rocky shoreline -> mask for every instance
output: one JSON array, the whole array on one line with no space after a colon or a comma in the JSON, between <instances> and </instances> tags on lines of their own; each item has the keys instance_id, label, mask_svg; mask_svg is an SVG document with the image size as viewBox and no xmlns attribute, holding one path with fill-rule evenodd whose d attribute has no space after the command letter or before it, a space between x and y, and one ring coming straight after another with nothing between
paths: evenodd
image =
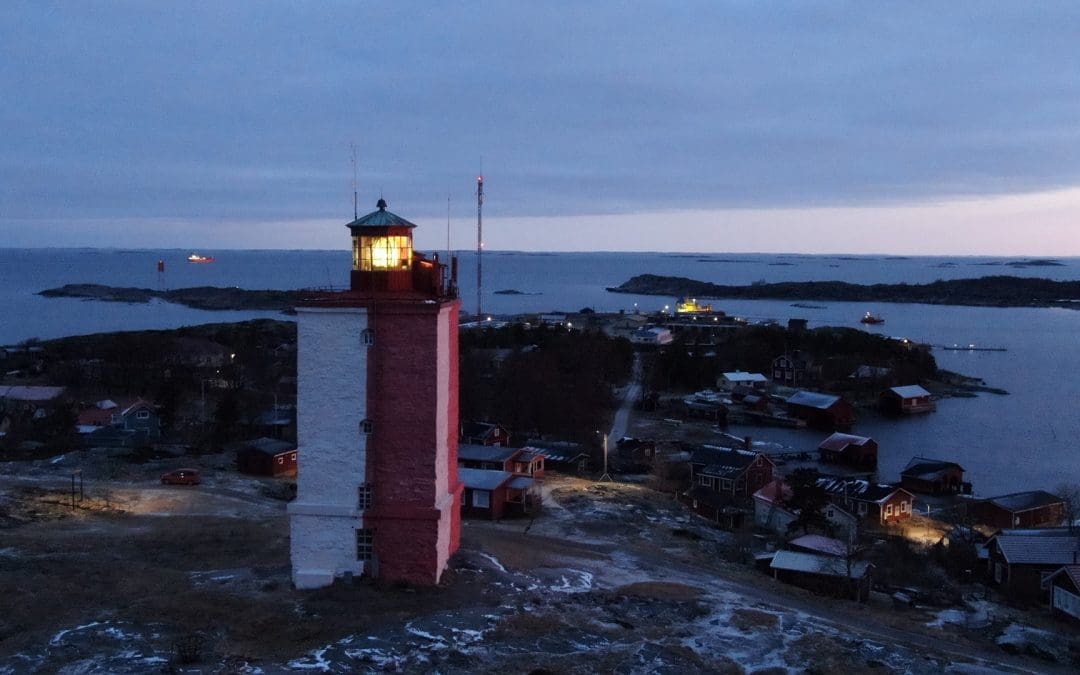
<instances>
[{"instance_id":1,"label":"rocky shoreline","mask_svg":"<svg viewBox=\"0 0 1080 675\"><path fill-rule=\"evenodd\" d=\"M606 288L609 292L680 297L739 299L762 299L908 303L1001 307L1062 307L1080 309L1080 281L1055 281L1050 279L1007 276L991 276L969 279L941 280L926 284L877 284L867 285L836 281L757 283L745 286L723 285L681 277L644 274L633 277L619 286Z\"/></svg>"},{"instance_id":2,"label":"rocky shoreline","mask_svg":"<svg viewBox=\"0 0 1080 675\"><path fill-rule=\"evenodd\" d=\"M239 288L197 287L162 291L144 288L116 287L94 284L69 284L61 287L41 291L39 295L46 297L63 297L89 299L110 302L137 303L148 303L155 298L201 310L262 310L291 312L303 294L298 291L272 290L248 290Z\"/></svg>"}]
</instances>

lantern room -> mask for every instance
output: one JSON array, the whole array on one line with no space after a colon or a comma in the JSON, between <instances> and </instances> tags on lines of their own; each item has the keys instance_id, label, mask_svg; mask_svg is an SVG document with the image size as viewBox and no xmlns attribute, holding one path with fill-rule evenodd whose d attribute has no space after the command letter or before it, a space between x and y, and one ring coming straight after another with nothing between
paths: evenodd
<instances>
[{"instance_id":1,"label":"lantern room","mask_svg":"<svg viewBox=\"0 0 1080 675\"><path fill-rule=\"evenodd\" d=\"M352 238L352 257L351 290L368 293L377 292L415 292L440 297L454 293L452 279L444 279L446 270L444 265L439 265L437 257L431 261L413 250L412 230L415 224L387 210L387 202L381 198L377 201L377 210L348 223Z\"/></svg>"}]
</instances>

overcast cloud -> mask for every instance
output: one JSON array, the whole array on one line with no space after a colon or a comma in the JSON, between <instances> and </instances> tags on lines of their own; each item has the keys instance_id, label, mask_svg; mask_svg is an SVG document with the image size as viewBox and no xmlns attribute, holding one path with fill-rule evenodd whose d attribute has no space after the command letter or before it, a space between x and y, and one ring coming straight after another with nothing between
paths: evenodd
<instances>
[{"instance_id":1,"label":"overcast cloud","mask_svg":"<svg viewBox=\"0 0 1080 675\"><path fill-rule=\"evenodd\" d=\"M733 228L718 239L711 236L749 210L758 218L801 210L827 240L834 209L906 210L928 203L984 203L1021 193L1053 195L1080 186L1080 3L1005 3L511 2L465 3L7 2L0 8L0 245L137 245L124 233L138 230L137 246L170 246L182 241L237 247L344 245L339 225L351 215L349 142L359 146L362 213L383 193L395 211L417 222L445 221L447 194L456 220L468 222L481 156L490 194L484 210L500 248L666 248L648 232L651 214L679 212L676 230L714 251L766 246ZM1006 250L1080 255L1080 239L1057 229L1048 240L1000 239ZM574 242L575 216L614 222L609 246L586 235ZM896 249L895 244L868 236L851 248ZM536 234L537 224L551 223L550 239ZM979 221L956 222L979 233ZM773 250L794 250L781 239Z\"/></svg>"}]
</instances>

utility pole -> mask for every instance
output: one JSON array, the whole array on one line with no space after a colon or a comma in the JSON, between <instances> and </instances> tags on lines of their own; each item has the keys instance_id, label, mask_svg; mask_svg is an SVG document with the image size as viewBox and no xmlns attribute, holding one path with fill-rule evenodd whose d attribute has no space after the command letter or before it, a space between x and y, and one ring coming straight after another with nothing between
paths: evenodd
<instances>
[{"instance_id":1,"label":"utility pole","mask_svg":"<svg viewBox=\"0 0 1080 675\"><path fill-rule=\"evenodd\" d=\"M603 446L603 473L598 482L605 482L603 481L614 482L608 471L608 456L609 452L608 445L608 434L604 433L602 442Z\"/></svg>"}]
</instances>

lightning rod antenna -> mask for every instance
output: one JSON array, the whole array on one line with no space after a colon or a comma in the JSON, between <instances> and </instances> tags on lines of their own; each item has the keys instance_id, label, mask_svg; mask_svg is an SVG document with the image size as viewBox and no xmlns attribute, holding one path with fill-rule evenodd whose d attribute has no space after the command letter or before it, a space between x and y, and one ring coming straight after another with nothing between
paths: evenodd
<instances>
[{"instance_id":1,"label":"lightning rod antenna","mask_svg":"<svg viewBox=\"0 0 1080 675\"><path fill-rule=\"evenodd\" d=\"M358 219L358 187L357 168L358 164L357 157L357 148L355 143L350 143L352 170L352 181L354 208L354 220Z\"/></svg>"},{"instance_id":2,"label":"lightning rod antenna","mask_svg":"<svg viewBox=\"0 0 1080 675\"><path fill-rule=\"evenodd\" d=\"M483 188L484 180L482 173L477 177L477 321L483 321L482 302L482 251L483 247L482 224Z\"/></svg>"}]
</instances>

